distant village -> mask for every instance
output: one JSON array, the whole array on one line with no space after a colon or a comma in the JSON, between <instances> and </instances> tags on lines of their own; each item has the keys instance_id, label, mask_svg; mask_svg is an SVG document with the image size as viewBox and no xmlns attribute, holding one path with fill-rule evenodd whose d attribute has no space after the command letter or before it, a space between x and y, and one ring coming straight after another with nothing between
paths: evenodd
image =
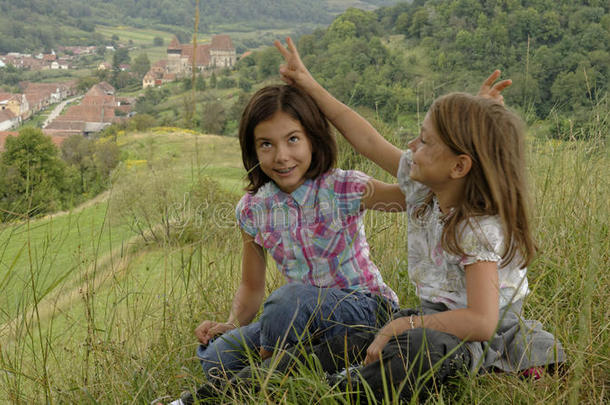
<instances>
[{"instance_id":1,"label":"distant village","mask_svg":"<svg viewBox=\"0 0 610 405\"><path fill-rule=\"evenodd\" d=\"M43 132L51 137L56 144L71 135L78 134L89 136L102 130L111 124L128 119L133 113L136 98L126 98L118 97L113 86L106 82L101 82L90 88L84 96L68 105L61 115L52 113L48 120L43 126ZM142 83L142 88L155 87L192 75L193 61L196 69L200 74L208 75L215 70L234 67L237 60L236 50L229 35L214 35L209 43L199 44L195 51L192 44L181 44L175 36L167 49L167 58L154 63L144 77ZM0 91L0 151L7 136L18 134L12 130L34 115L52 105L58 104L77 96L77 81L61 83L43 83L23 82L19 83L20 93L8 93ZM96 53L96 47L61 47L60 53L67 56L58 57L55 53L34 55L14 53L0 55L0 68L10 65L20 69L36 70L59 69L70 69L73 62L82 56ZM97 66L97 70L112 69L111 64L104 62ZM128 70L129 65L119 67L123 70Z\"/></svg>"},{"instance_id":2,"label":"distant village","mask_svg":"<svg viewBox=\"0 0 610 405\"><path fill-rule=\"evenodd\" d=\"M181 44L175 36L167 49L167 59L160 60L153 64L149 72L144 76L143 83L143 88L160 86L165 83L174 81L181 78L190 76L192 74L193 60L197 71L204 74L220 68L232 68L237 62L236 50L229 35L214 35L209 44L198 44L195 52L193 52L193 44Z\"/></svg>"},{"instance_id":3,"label":"distant village","mask_svg":"<svg viewBox=\"0 0 610 405\"><path fill-rule=\"evenodd\" d=\"M25 69L37 71L44 70L48 70L71 69L74 61L83 56L95 54L97 47L93 46L65 46L58 49L62 56L58 57L55 51L47 54L43 53L33 54L25 54L14 52L9 53L4 55L0 55L0 68L10 65L20 69Z\"/></svg>"}]
</instances>

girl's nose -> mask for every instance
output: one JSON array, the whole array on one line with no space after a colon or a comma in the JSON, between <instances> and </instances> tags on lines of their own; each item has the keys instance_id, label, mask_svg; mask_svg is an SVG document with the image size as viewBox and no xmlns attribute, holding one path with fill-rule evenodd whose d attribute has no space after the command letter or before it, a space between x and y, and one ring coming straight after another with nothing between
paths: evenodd
<instances>
[{"instance_id":1,"label":"girl's nose","mask_svg":"<svg viewBox=\"0 0 610 405\"><path fill-rule=\"evenodd\" d=\"M413 139L408 143L408 148L413 152L415 152L416 151L419 137L417 137Z\"/></svg>"},{"instance_id":2,"label":"girl's nose","mask_svg":"<svg viewBox=\"0 0 610 405\"><path fill-rule=\"evenodd\" d=\"M286 147L281 145L277 147L276 152L274 157L276 162L281 162L287 160L288 156L288 151Z\"/></svg>"}]
</instances>

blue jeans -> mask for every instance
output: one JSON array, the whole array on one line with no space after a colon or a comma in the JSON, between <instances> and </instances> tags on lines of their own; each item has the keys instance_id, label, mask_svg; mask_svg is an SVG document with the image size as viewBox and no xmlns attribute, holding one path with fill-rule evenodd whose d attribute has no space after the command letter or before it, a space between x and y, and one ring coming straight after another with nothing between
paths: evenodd
<instances>
[{"instance_id":1,"label":"blue jeans","mask_svg":"<svg viewBox=\"0 0 610 405\"><path fill-rule=\"evenodd\" d=\"M380 327L386 323L392 311L396 309L397 305L379 297L346 289L330 288L321 288L309 285L295 283L286 285L274 291L265 302L260 320L226 333L214 340L207 346L199 345L197 355L201 362L203 370L207 377L212 369L217 368L223 373L235 373L249 364L247 349L256 357L260 346L271 352L275 347L294 345L301 340L311 338L325 340L340 334L347 334Z\"/></svg>"}]
</instances>

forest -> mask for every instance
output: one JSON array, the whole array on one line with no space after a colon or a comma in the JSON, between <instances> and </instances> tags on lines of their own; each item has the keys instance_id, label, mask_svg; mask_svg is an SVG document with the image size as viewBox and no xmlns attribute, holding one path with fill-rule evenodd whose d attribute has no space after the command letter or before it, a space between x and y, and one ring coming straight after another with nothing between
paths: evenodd
<instances>
[{"instance_id":1,"label":"forest","mask_svg":"<svg viewBox=\"0 0 610 405\"><path fill-rule=\"evenodd\" d=\"M401 115L424 110L436 96L448 91L462 91L494 69L501 69L504 76L512 78L514 85L506 92L509 103L521 109L528 120L553 118L562 126L584 124L598 107L607 110L608 81L610 72L610 3L602 1L564 1L542 0L535 1L474 0L424 1L420 0L380 9L372 13L352 9L337 18L327 30L317 30L314 34L303 36L299 42L302 55L314 74L340 98L355 105L363 105L378 111L384 120L400 124ZM399 39L392 41L392 35L398 35Z\"/></svg>"},{"instance_id":2,"label":"forest","mask_svg":"<svg viewBox=\"0 0 610 405\"><path fill-rule=\"evenodd\" d=\"M192 32L195 0L181 1L157 0L30 0L0 0L0 53L49 50L60 45L99 45L103 43L103 37L95 32L95 25L114 25L119 24L141 28L153 28L171 32L184 41L188 41ZM330 24L336 13L351 5L371 6L395 4L398 0L348 0L340 2L341 7L332 7L327 0L284 0L280 2L272 0L207 0L200 2L199 32L208 33L231 28L238 31L260 29L286 28L304 25L317 26Z\"/></svg>"}]
</instances>

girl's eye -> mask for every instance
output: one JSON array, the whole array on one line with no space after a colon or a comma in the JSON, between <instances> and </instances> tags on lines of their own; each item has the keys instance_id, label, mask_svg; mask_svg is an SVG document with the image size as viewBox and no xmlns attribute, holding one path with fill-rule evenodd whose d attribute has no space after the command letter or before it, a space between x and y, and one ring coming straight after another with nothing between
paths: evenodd
<instances>
[{"instance_id":1,"label":"girl's eye","mask_svg":"<svg viewBox=\"0 0 610 405\"><path fill-rule=\"evenodd\" d=\"M261 142L259 145L260 148L265 149L269 148L271 147L271 143L269 142Z\"/></svg>"},{"instance_id":2,"label":"girl's eye","mask_svg":"<svg viewBox=\"0 0 610 405\"><path fill-rule=\"evenodd\" d=\"M291 143L295 143L299 141L299 137L295 136L291 136L289 139L290 144Z\"/></svg>"}]
</instances>

